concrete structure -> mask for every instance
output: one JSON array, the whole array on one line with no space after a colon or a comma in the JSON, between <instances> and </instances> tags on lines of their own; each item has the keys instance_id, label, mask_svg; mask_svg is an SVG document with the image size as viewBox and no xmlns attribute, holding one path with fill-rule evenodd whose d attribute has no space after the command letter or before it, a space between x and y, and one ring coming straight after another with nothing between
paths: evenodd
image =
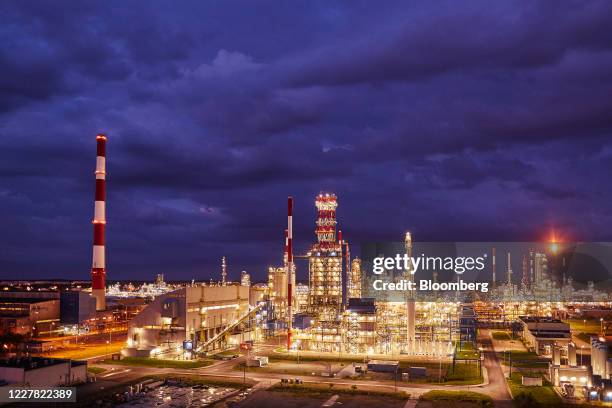
<instances>
[{"instance_id":1,"label":"concrete structure","mask_svg":"<svg viewBox=\"0 0 612 408\"><path fill-rule=\"evenodd\" d=\"M254 307L258 305L259 303L267 300L267 296L268 290L267 286L264 284L256 284L249 287L249 304ZM241 285L244 286L246 285Z\"/></svg>"},{"instance_id":2,"label":"concrete structure","mask_svg":"<svg viewBox=\"0 0 612 408\"><path fill-rule=\"evenodd\" d=\"M591 337L591 364L594 375L598 375L603 379L610 379L612 374L612 358L609 358L609 347L608 343L604 338L600 339L596 337Z\"/></svg>"},{"instance_id":3,"label":"concrete structure","mask_svg":"<svg viewBox=\"0 0 612 408\"><path fill-rule=\"evenodd\" d=\"M212 339L246 314L251 308L249 304L249 287L238 285L215 286L203 286L190 286L159 296L129 323L127 345L122 354L128 356L147 356L154 354L175 351L180 348L185 340L192 340L194 349L198 348L198 343L205 343ZM237 333L228 333L226 337L220 339L220 343L236 344L253 339L255 332L251 329Z\"/></svg>"},{"instance_id":4,"label":"concrete structure","mask_svg":"<svg viewBox=\"0 0 612 408\"><path fill-rule=\"evenodd\" d=\"M5 297L3 292L0 301L0 333L5 332L11 332L25 335L42 336L51 335L59 330L60 306L60 300L56 298L37 297L35 292L28 296L28 292L20 292L23 297L9 296Z\"/></svg>"},{"instance_id":5,"label":"concrete structure","mask_svg":"<svg viewBox=\"0 0 612 408\"><path fill-rule=\"evenodd\" d=\"M576 366L577 364L576 351L576 346L573 342L569 342L571 343L568 343L567 356L567 364L570 366Z\"/></svg>"},{"instance_id":6,"label":"concrete structure","mask_svg":"<svg viewBox=\"0 0 612 408\"><path fill-rule=\"evenodd\" d=\"M91 275L92 279L92 295L96 300L96 310L103 310L107 307L105 302L106 278L105 253L105 232L106 220L105 211L106 189L105 181L106 171L105 172L106 145L107 137L103 134L96 135L97 147L97 152L95 176L96 180L95 197L95 204L93 224L94 228L93 245L93 251Z\"/></svg>"},{"instance_id":7,"label":"concrete structure","mask_svg":"<svg viewBox=\"0 0 612 408\"><path fill-rule=\"evenodd\" d=\"M82 324L96 313L96 298L93 297L87 292L79 290L72 290L70 291L64 291L60 292L60 322L62 325L69 324Z\"/></svg>"},{"instance_id":8,"label":"concrete structure","mask_svg":"<svg viewBox=\"0 0 612 408\"><path fill-rule=\"evenodd\" d=\"M273 308L274 315L269 318L282 320L286 318L287 304L287 271L286 267L268 267L268 295Z\"/></svg>"},{"instance_id":9,"label":"concrete structure","mask_svg":"<svg viewBox=\"0 0 612 408\"><path fill-rule=\"evenodd\" d=\"M76 361L61 359L53 359L47 358L34 357L27 358L4 360L0 360L0 380L5 381L11 385L16 386L47 387L72 385L87 382L87 363L84 361Z\"/></svg>"},{"instance_id":10,"label":"concrete structure","mask_svg":"<svg viewBox=\"0 0 612 408\"><path fill-rule=\"evenodd\" d=\"M557 319L520 316L519 321L523 327L522 335L528 347L533 350L539 355L544 354L551 354L555 346L565 348L571 342L570 325Z\"/></svg>"},{"instance_id":11,"label":"concrete structure","mask_svg":"<svg viewBox=\"0 0 612 408\"><path fill-rule=\"evenodd\" d=\"M559 365L549 364L549 377L551 380L552 384L558 387L568 383L577 386L586 386L591 387L593 383L592 379L593 375L590 366L579 366L575 367L564 365Z\"/></svg>"}]
</instances>

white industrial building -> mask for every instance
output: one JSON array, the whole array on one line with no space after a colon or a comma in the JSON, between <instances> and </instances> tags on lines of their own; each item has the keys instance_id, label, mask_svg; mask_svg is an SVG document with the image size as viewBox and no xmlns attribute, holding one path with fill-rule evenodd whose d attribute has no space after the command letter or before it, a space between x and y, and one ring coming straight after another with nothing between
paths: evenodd
<instances>
[{"instance_id":1,"label":"white industrial building","mask_svg":"<svg viewBox=\"0 0 612 408\"><path fill-rule=\"evenodd\" d=\"M63 386L83 383L87 381L87 363L84 361L76 361L64 359L56 359L37 357L32 357L28 358L17 358L6 360L0 360L0 381L4 381L10 385L20 386L41 387Z\"/></svg>"},{"instance_id":2,"label":"white industrial building","mask_svg":"<svg viewBox=\"0 0 612 408\"><path fill-rule=\"evenodd\" d=\"M249 302L251 287L239 285L201 285L185 287L159 296L129 323L127 346L121 353L125 356L148 356L185 349L190 350L205 351L231 344L237 344L249 340L254 340L257 331L253 322L259 307Z\"/></svg>"}]
</instances>

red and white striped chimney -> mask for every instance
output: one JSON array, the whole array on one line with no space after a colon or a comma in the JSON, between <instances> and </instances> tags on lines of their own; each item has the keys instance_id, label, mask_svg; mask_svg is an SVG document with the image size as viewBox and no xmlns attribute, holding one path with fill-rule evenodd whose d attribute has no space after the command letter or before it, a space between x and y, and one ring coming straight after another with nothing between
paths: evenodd
<instances>
[{"instance_id":1,"label":"red and white striped chimney","mask_svg":"<svg viewBox=\"0 0 612 408\"><path fill-rule=\"evenodd\" d=\"M294 264L293 260L292 231L292 223L293 201L293 197L288 197L288 217L287 240L287 280L288 284L287 297L288 306L287 317L287 349L290 350L292 343L292 323L293 315L292 311L293 301L293 296L292 289Z\"/></svg>"},{"instance_id":2,"label":"red and white striped chimney","mask_svg":"<svg viewBox=\"0 0 612 408\"><path fill-rule=\"evenodd\" d=\"M105 201L106 195L105 178L106 174L105 169L106 144L107 138L103 133L96 136L97 146L97 152L95 176L96 178L95 201L95 206L93 224L94 228L92 270L91 269L92 283L92 295L96 300L96 310L103 310L106 308L105 301L106 276L105 265L105 227L106 223L105 210Z\"/></svg>"}]
</instances>

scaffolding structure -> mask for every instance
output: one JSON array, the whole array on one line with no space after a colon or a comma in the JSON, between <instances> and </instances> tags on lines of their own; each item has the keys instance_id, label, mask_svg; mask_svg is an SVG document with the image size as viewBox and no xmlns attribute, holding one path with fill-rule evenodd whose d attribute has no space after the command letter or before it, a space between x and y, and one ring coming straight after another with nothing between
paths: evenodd
<instances>
[{"instance_id":1,"label":"scaffolding structure","mask_svg":"<svg viewBox=\"0 0 612 408\"><path fill-rule=\"evenodd\" d=\"M343 291L342 285L343 247L341 237L337 238L336 229L337 223L336 219L337 197L333 194L319 194L316 198L315 203L318 213L315 232L318 240L311 248L308 254L309 266L309 278L308 311L314 318L311 330L310 346L323 351L341 351L341 344Z\"/></svg>"}]
</instances>

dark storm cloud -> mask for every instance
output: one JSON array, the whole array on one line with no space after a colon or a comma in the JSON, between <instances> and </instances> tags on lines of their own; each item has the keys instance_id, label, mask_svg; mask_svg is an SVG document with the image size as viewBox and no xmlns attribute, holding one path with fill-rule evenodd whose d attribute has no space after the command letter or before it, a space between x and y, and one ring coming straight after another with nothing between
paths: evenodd
<instances>
[{"instance_id":1,"label":"dark storm cloud","mask_svg":"<svg viewBox=\"0 0 612 408\"><path fill-rule=\"evenodd\" d=\"M305 251L314 238L314 194L332 190L340 196L339 221L350 242L399 239L408 228L421 240L534 240L554 227L574 239L610 240L608 203L612 199L607 176L612 170L612 151L609 144L612 121L612 31L607 27L612 16L611 3L483 2L464 3L388 2L383 8L370 2L225 2L221 3L113 2L12 2L0 4L0 229L0 272L3 277L30 276L87 277L90 259L95 133L108 132L108 277L148 278L161 271L170 279L216 277L221 256L226 255L234 277L244 268L261 280L266 266L281 261L287 194L296 197L295 235L297 252Z\"/></svg>"}]
</instances>

